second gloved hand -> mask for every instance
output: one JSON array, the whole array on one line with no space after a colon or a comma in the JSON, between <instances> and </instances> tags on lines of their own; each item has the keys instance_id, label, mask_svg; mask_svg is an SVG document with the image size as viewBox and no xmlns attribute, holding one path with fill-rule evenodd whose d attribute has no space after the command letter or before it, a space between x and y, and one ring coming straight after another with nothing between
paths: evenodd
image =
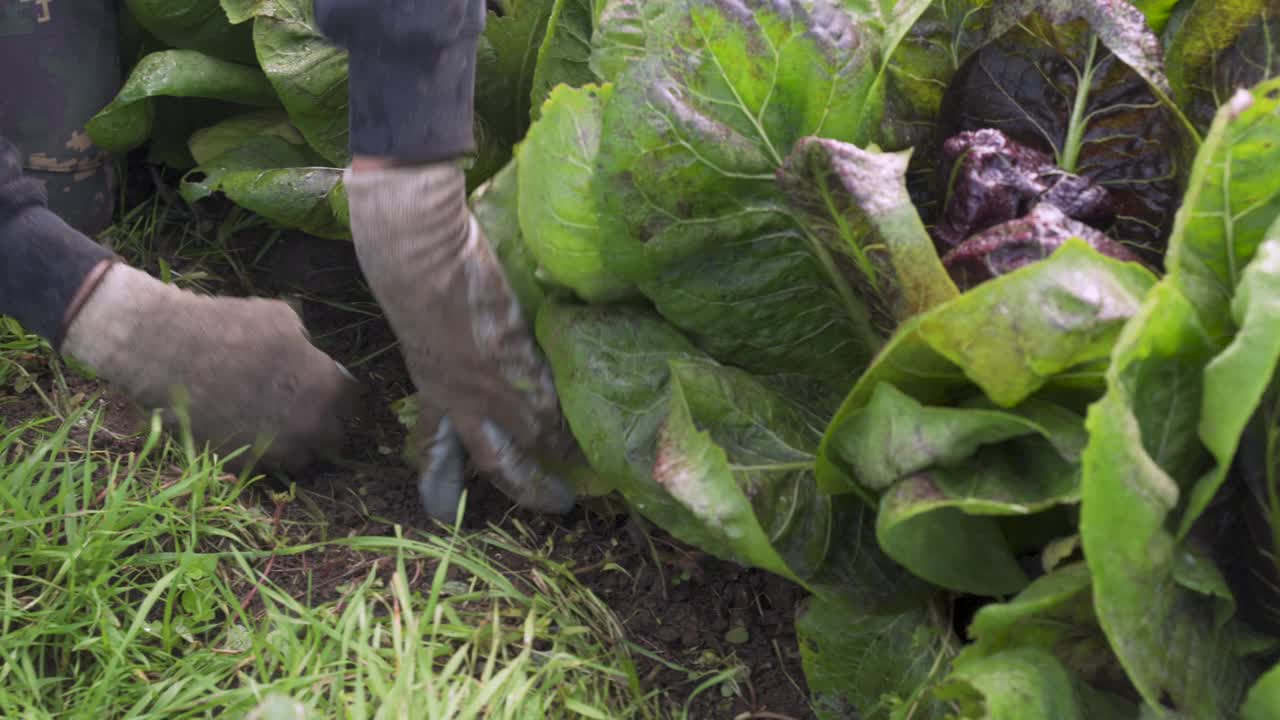
<instances>
[{"instance_id":1,"label":"second gloved hand","mask_svg":"<svg viewBox=\"0 0 1280 720\"><path fill-rule=\"evenodd\" d=\"M357 257L374 293L398 339L429 427L430 447L426 452L420 492L426 511L438 518L453 521L462 487L463 450L480 472L521 507L541 512L562 513L572 508L576 497L568 482L548 470L541 457L556 463L577 451L563 419L549 369L540 356L502 269L467 205L464 172L455 161L421 165L347 170L345 180Z\"/></svg>"}]
</instances>

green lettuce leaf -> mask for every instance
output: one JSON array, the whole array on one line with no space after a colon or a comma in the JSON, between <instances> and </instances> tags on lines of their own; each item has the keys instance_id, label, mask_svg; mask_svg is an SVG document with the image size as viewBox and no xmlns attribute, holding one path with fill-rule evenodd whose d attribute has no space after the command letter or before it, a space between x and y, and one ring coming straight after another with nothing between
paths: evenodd
<instances>
[{"instance_id":1,"label":"green lettuce leaf","mask_svg":"<svg viewBox=\"0 0 1280 720\"><path fill-rule=\"evenodd\" d=\"M618 276L635 281L664 316L715 357L759 373L800 372L845 386L865 363L875 337L864 307L856 303L850 285L857 269L841 266L802 234L779 196L775 177L795 143L807 135L852 140L860 118L859 104L874 76L872 37L842 11L820 2L689 2L672 3L648 28L650 48L618 80L605 114L595 192L601 215L607 267Z\"/></svg>"},{"instance_id":2,"label":"green lettuce leaf","mask_svg":"<svg viewBox=\"0 0 1280 720\"><path fill-rule=\"evenodd\" d=\"M324 166L324 161L308 145L292 143L274 134L265 133L247 139L241 144L217 156L187 173L180 187L180 193L189 202L195 202L219 191L233 202L280 225L321 237L335 239L351 239L346 221L335 212L333 196L341 185L342 170Z\"/></svg>"},{"instance_id":3,"label":"green lettuce leaf","mask_svg":"<svg viewBox=\"0 0 1280 720\"><path fill-rule=\"evenodd\" d=\"M1156 287L1116 344L1105 397L1090 408L1086 426L1091 436L1084 455L1080 528L1084 553L1093 578L1096 612L1112 647L1134 685L1150 706L1166 707L1193 718L1227 718L1239 702L1246 676L1236 654L1235 626L1220 624L1217 609L1218 599L1187 589L1177 579L1180 548L1171 528L1180 499L1203 470L1204 454L1196 436L1200 406L1200 377L1215 348L1199 322L1195 307L1170 278Z\"/></svg>"},{"instance_id":4,"label":"green lettuce leaf","mask_svg":"<svg viewBox=\"0 0 1280 720\"><path fill-rule=\"evenodd\" d=\"M875 612L898 609L921 594L922 586L877 549L870 512L854 498L832 498L818 492L813 470L816 450L831 403L814 395L822 389L790 378L761 378L714 362L653 312L629 306L574 306L546 301L538 315L537 336L550 362L568 423L594 470L642 514L676 537L714 555L765 569L796 581L824 599Z\"/></svg>"},{"instance_id":5,"label":"green lettuce leaf","mask_svg":"<svg viewBox=\"0 0 1280 720\"><path fill-rule=\"evenodd\" d=\"M172 0L126 0L125 5L141 27L156 38L172 48L194 50L213 57L242 64L254 64L256 60L250 28L231 25L218 0L185 0L179 3Z\"/></svg>"},{"instance_id":6,"label":"green lettuce leaf","mask_svg":"<svg viewBox=\"0 0 1280 720\"><path fill-rule=\"evenodd\" d=\"M664 10L664 4L647 0L599 0L598 17L591 43L590 68L599 79L605 82L616 82L630 65L644 57L646 45L646 27Z\"/></svg>"},{"instance_id":7,"label":"green lettuce leaf","mask_svg":"<svg viewBox=\"0 0 1280 720\"><path fill-rule=\"evenodd\" d=\"M486 237L496 254L530 327L535 325L538 312L547 294L537 274L538 264L520 232L518 213L519 204L518 159L512 159L506 167L475 189L470 198L471 208Z\"/></svg>"},{"instance_id":8,"label":"green lettuce leaf","mask_svg":"<svg viewBox=\"0 0 1280 720\"><path fill-rule=\"evenodd\" d=\"M1139 265L1111 260L1094 251L1083 240L1072 239L1044 260L992 280L903 324L850 392L828 428L819 452L818 478L827 493L857 492L860 485L854 470L834 449L845 443L852 418L869 403L878 385L889 383L924 404L944 405L974 396L979 391L999 408L1014 408L1038 392L1050 389L1058 377L1089 363L1106 359L1122 327L1137 311L1155 277ZM1079 395L1089 387L1068 387L1068 394Z\"/></svg>"},{"instance_id":9,"label":"green lettuce leaf","mask_svg":"<svg viewBox=\"0 0 1280 720\"><path fill-rule=\"evenodd\" d=\"M1231 308L1231 316L1239 329L1229 345L1203 369L1203 398L1198 421L1199 436L1216 461L1216 468L1200 480L1193 490L1181 522L1179 537L1185 537L1220 488L1234 461L1246 428L1273 381L1276 366L1280 361L1280 217L1278 217L1242 275Z\"/></svg>"},{"instance_id":10,"label":"green lettuce leaf","mask_svg":"<svg viewBox=\"0 0 1280 720\"><path fill-rule=\"evenodd\" d=\"M1044 511L1056 505L1073 504L1079 500L1079 466L1062 458L1047 442L1021 439L993 447L984 447L957 465L936 467L901 478L881 496L876 535L886 553L918 576L949 589L977 595L996 596L1019 591L1028 581L998 520L1000 516L1024 516Z\"/></svg>"},{"instance_id":11,"label":"green lettuce leaf","mask_svg":"<svg viewBox=\"0 0 1280 720\"><path fill-rule=\"evenodd\" d=\"M1269 720L1276 717L1280 717L1280 665L1271 669L1258 680L1249 690L1242 708L1242 720Z\"/></svg>"},{"instance_id":12,"label":"green lettuce leaf","mask_svg":"<svg viewBox=\"0 0 1280 720\"><path fill-rule=\"evenodd\" d=\"M833 452L846 461L864 488L877 492L885 490L896 481L934 467L954 467L973 455L981 446L998 444L1015 438L1039 435L1056 444L1066 460L1076 460L1084 447L1083 418L1065 409L1041 402L1029 401L1010 411L983 408L972 403L955 407L925 406L891 384L883 383L876 386L867 405L850 416L832 448Z\"/></svg>"},{"instance_id":13,"label":"green lettuce leaf","mask_svg":"<svg viewBox=\"0 0 1280 720\"><path fill-rule=\"evenodd\" d=\"M697 517L704 529L717 535L714 547L724 548L745 563L797 581L813 575L826 557L832 533L830 498L818 494L812 474L813 454L805 446L816 446L822 421L742 372L702 362L671 360L669 413L659 431L652 480Z\"/></svg>"},{"instance_id":14,"label":"green lettuce leaf","mask_svg":"<svg viewBox=\"0 0 1280 720\"><path fill-rule=\"evenodd\" d=\"M312 146L334 167L343 167L350 158L348 143L348 57L346 52L326 39L315 25L312 0L221 0L230 21L237 24L253 19L253 36L258 60L293 122Z\"/></svg>"},{"instance_id":15,"label":"green lettuce leaf","mask_svg":"<svg viewBox=\"0 0 1280 720\"><path fill-rule=\"evenodd\" d=\"M594 23L592 0L556 0L547 23L547 31L539 49L531 85L531 117L534 122L540 117L543 104L555 87L561 84L576 87L592 83L598 79L589 64L591 54Z\"/></svg>"},{"instance_id":16,"label":"green lettuce leaf","mask_svg":"<svg viewBox=\"0 0 1280 720\"><path fill-rule=\"evenodd\" d=\"M967 630L971 641L961 652L956 664L1018 648L1036 648L1053 654L1072 675L1082 699L1087 703L1104 698L1096 697L1104 691L1083 689L1103 687L1123 690L1128 682L1100 627L1093 607L1089 569L1084 563L1074 562L1036 579L1009 601L986 605L977 612ZM1133 718L1132 710L1121 717Z\"/></svg>"},{"instance_id":17,"label":"green lettuce leaf","mask_svg":"<svg viewBox=\"0 0 1280 720\"><path fill-rule=\"evenodd\" d=\"M533 116L535 78L544 41L548 36L549 22L558 0L520 0L511 4L508 12L501 18L490 12L478 52L475 103L476 112L483 120L491 142L510 149L525 136Z\"/></svg>"},{"instance_id":18,"label":"green lettuce leaf","mask_svg":"<svg viewBox=\"0 0 1280 720\"><path fill-rule=\"evenodd\" d=\"M920 720L945 717L943 709L927 692L930 685L944 671L955 651L956 640L940 611L932 603L894 614L872 614L853 612L845 605L809 598L797 617L796 626L807 686L814 698L815 712L820 720L842 720L852 717L873 720L908 717Z\"/></svg>"},{"instance_id":19,"label":"green lettuce leaf","mask_svg":"<svg viewBox=\"0 0 1280 720\"><path fill-rule=\"evenodd\" d=\"M142 145L151 137L156 110L152 103L158 98L200 98L221 101L241 106L276 107L279 101L266 77L258 69L214 58L192 50L168 50L147 55L134 68L126 82L114 99L87 123L86 130L95 143L110 152L124 153Z\"/></svg>"},{"instance_id":20,"label":"green lettuce leaf","mask_svg":"<svg viewBox=\"0 0 1280 720\"><path fill-rule=\"evenodd\" d=\"M1132 0L1132 4L1138 8L1143 14L1149 27L1157 34L1163 32L1180 0Z\"/></svg>"},{"instance_id":21,"label":"green lettuce leaf","mask_svg":"<svg viewBox=\"0 0 1280 720\"><path fill-rule=\"evenodd\" d=\"M1197 309L1200 322L1216 343L1225 343L1234 331L1230 308L1231 299L1241 275L1270 225L1280 213L1280 175L1274 171L1280 161L1280 144L1275 141L1280 129L1280 77L1237 95L1237 99L1221 108L1197 155L1183 202L1175 218L1166 265L1169 273L1177 278L1178 286Z\"/></svg>"},{"instance_id":22,"label":"green lettuce leaf","mask_svg":"<svg viewBox=\"0 0 1280 720\"><path fill-rule=\"evenodd\" d=\"M1240 89L1247 89L1280 74L1280 3L1275 0L1194 0L1170 43L1167 58L1169 79L1176 98L1199 128L1208 128L1221 107Z\"/></svg>"},{"instance_id":23,"label":"green lettuce leaf","mask_svg":"<svg viewBox=\"0 0 1280 720\"><path fill-rule=\"evenodd\" d=\"M1018 648L959 663L943 685L934 692L939 698L957 703L960 708L958 717L992 720L1085 720L1070 678L1064 666L1052 655L1037 648Z\"/></svg>"},{"instance_id":24,"label":"green lettuce leaf","mask_svg":"<svg viewBox=\"0 0 1280 720\"><path fill-rule=\"evenodd\" d=\"M985 0L958 0L951 2L931 2L908 28L886 59L883 72L884 106L878 128L873 128L871 138L888 151L916 147L915 160L926 158L937 150L932 145L945 91L956 73L973 52L989 41L992 30L991 4Z\"/></svg>"},{"instance_id":25,"label":"green lettuce leaf","mask_svg":"<svg viewBox=\"0 0 1280 720\"><path fill-rule=\"evenodd\" d=\"M195 132L188 140L188 147L196 164L203 164L242 144L251 137L265 134L279 137L296 145L304 144L305 140L289 120L287 113L274 109L241 114Z\"/></svg>"},{"instance_id":26,"label":"green lettuce leaf","mask_svg":"<svg viewBox=\"0 0 1280 720\"><path fill-rule=\"evenodd\" d=\"M722 552L721 538L691 511L652 480L659 435L670 409L670 361L676 359L710 362L690 341L651 312L631 307L585 307L545 302L537 316L536 336L550 363L566 420L592 467L619 491L637 511L686 543Z\"/></svg>"},{"instance_id":27,"label":"green lettuce leaf","mask_svg":"<svg viewBox=\"0 0 1280 720\"><path fill-rule=\"evenodd\" d=\"M589 302L603 302L623 298L633 293L633 285L615 277L605 269L598 211L590 186L600 142L602 112L614 89L607 85L578 88L561 86L552 91L540 120L532 126L519 151L519 223L528 249L553 281L573 290Z\"/></svg>"}]
</instances>

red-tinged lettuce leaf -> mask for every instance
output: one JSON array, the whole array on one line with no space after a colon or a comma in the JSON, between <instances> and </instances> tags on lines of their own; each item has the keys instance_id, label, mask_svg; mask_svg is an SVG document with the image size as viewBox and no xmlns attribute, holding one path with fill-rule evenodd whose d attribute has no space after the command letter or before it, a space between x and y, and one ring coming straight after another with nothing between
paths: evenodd
<instances>
[{"instance_id":1,"label":"red-tinged lettuce leaf","mask_svg":"<svg viewBox=\"0 0 1280 720\"><path fill-rule=\"evenodd\" d=\"M332 166L343 167L349 159L348 134L348 54L333 44L316 28L312 0L220 0L232 24L253 20L253 37L258 60L294 123L308 141Z\"/></svg>"},{"instance_id":2,"label":"red-tinged lettuce leaf","mask_svg":"<svg viewBox=\"0 0 1280 720\"><path fill-rule=\"evenodd\" d=\"M871 308L876 324L886 336L901 321L957 296L958 292L938 258L932 242L908 194L905 176L911 152L885 153L863 150L851 144L823 138L807 137L800 140L778 174L779 187L805 233L821 246L848 259L862 275L855 288L860 293L859 302Z\"/></svg>"},{"instance_id":3,"label":"red-tinged lettuce leaf","mask_svg":"<svg viewBox=\"0 0 1280 720\"><path fill-rule=\"evenodd\" d=\"M1189 589L1179 579L1180 556L1188 550L1172 533L1185 493L1204 470L1206 456L1196 436L1201 403L1200 378L1215 348L1199 323L1195 308L1170 277L1155 288L1116 344L1105 397L1090 408L1086 425L1091 437L1084 456L1080 528L1084 554L1093 578L1096 613L1113 649L1146 704L1186 718L1230 718L1239 702L1247 676L1238 655L1240 634L1235 624L1220 621L1220 598Z\"/></svg>"},{"instance_id":4,"label":"red-tinged lettuce leaf","mask_svg":"<svg viewBox=\"0 0 1280 720\"><path fill-rule=\"evenodd\" d=\"M546 302L539 313L536 332L551 364L567 421L594 470L646 517L676 537L718 557L739 561L796 580L824 599L875 612L900 606L920 596L920 585L877 549L870 512L853 498L832 498L818 492L813 470L815 452L831 404L812 383L760 378L717 364L654 313L628 306L575 306Z\"/></svg>"},{"instance_id":5,"label":"red-tinged lettuce leaf","mask_svg":"<svg viewBox=\"0 0 1280 720\"><path fill-rule=\"evenodd\" d=\"M814 711L820 720L844 720L855 717L867 720L887 720L907 717L922 720L943 720L946 707L929 696L928 690L950 664L957 641L944 616L934 603L923 604L894 614L874 614L854 611L841 604L809 598L797 617L796 626L807 686L813 697Z\"/></svg>"},{"instance_id":6,"label":"red-tinged lettuce leaf","mask_svg":"<svg viewBox=\"0 0 1280 720\"><path fill-rule=\"evenodd\" d=\"M812 449L821 433L822 419L781 397L741 371L720 367L659 318L647 312L629 308L579 307L548 303L538 315L537 334L552 366L566 417L593 468L645 516L679 538L720 557L737 560L796 580L813 573L827 556L830 531L831 499L818 495L812 475ZM695 420L695 413L714 417Z\"/></svg>"},{"instance_id":7,"label":"red-tinged lettuce leaf","mask_svg":"<svg viewBox=\"0 0 1280 720\"><path fill-rule=\"evenodd\" d=\"M1091 227L1068 217L1056 206L1046 202L1037 205L1024 216L992 227L970 237L943 257L943 264L958 286L965 290L1048 257L1070 239L1079 238L1101 254L1120 261L1140 262L1139 258L1124 246Z\"/></svg>"},{"instance_id":8,"label":"red-tinged lettuce leaf","mask_svg":"<svg viewBox=\"0 0 1280 720\"><path fill-rule=\"evenodd\" d=\"M1280 212L1280 141L1280 77L1237 94L1234 100L1221 108L1196 157L1188 186L1174 224L1166 268L1199 313L1199 320L1215 343L1224 344L1234 331L1230 310L1231 299L1241 275L1267 231Z\"/></svg>"},{"instance_id":9,"label":"red-tinged lettuce leaf","mask_svg":"<svg viewBox=\"0 0 1280 720\"><path fill-rule=\"evenodd\" d=\"M602 113L614 89L607 84L603 86L590 85L580 88L558 86L547 101L541 119L531 127L519 150L519 210L520 228L528 248L552 281L571 289L588 302L604 302L626 298L635 293L632 285L614 276L605 269L599 214L591 186L600 139Z\"/></svg>"},{"instance_id":10,"label":"red-tinged lettuce leaf","mask_svg":"<svg viewBox=\"0 0 1280 720\"><path fill-rule=\"evenodd\" d=\"M1250 88L1280 73L1280 0L1194 0L1169 45L1167 56L1168 75L1175 97L1194 123L1202 129L1207 129L1213 121L1218 109L1234 96L1237 90Z\"/></svg>"},{"instance_id":11,"label":"red-tinged lettuce leaf","mask_svg":"<svg viewBox=\"0 0 1280 720\"><path fill-rule=\"evenodd\" d=\"M877 340L865 308L853 301L852 283L857 271L805 237L779 196L775 175L799 138L816 135L852 141L860 121L860 104L874 78L875 37L847 12L822 0L682 2L671 3L648 30L646 54L617 79L614 94L605 111L595 192L600 212L607 270L637 283L665 317L716 358L758 373L800 372L844 388L864 365Z\"/></svg>"},{"instance_id":12,"label":"red-tinged lettuce leaf","mask_svg":"<svg viewBox=\"0 0 1280 720\"><path fill-rule=\"evenodd\" d=\"M1099 230L1138 249L1148 262L1157 263L1162 254L1178 192L1190 158L1194 136L1184 118L1169 101L1158 42L1139 10L1120 0L1073 2L1046 0L1042 2L1009 2L994 11L997 24L1014 28L975 53L953 77L943 103L938 130L939 142L965 131L994 127L1017 142L1049 154L1062 169L1090 180L1106 189L1115 208L1115 222ZM947 190L939 183L935 191L942 195Z\"/></svg>"}]
</instances>

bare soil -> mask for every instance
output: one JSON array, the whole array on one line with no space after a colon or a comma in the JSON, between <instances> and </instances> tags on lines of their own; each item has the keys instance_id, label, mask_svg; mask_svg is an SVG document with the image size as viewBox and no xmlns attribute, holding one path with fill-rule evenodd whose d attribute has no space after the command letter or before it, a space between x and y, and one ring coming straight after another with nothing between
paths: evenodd
<instances>
[{"instance_id":1,"label":"bare soil","mask_svg":"<svg viewBox=\"0 0 1280 720\"><path fill-rule=\"evenodd\" d=\"M565 517L550 518L520 511L494 490L476 481L471 487L467 524L479 528L491 523L528 536L566 566L616 613L630 639L667 662L702 670L738 664L748 669L738 696L725 697L717 690L702 694L692 702L690 717L697 718L813 718L807 698L793 622L802 594L794 585L773 575L711 558L637 519L580 507ZM252 267L221 292L307 297L299 303L315 342L346 364L367 387L362 409L351 421L342 465L325 464L294 480L326 516L328 536L393 533L396 525L428 531L434 526L418 505L412 472L399 458L405 432L389 405L412 391L390 331L381 320L361 280L351 244L288 234L259 257L264 238L254 233L235 240L229 254ZM271 578L318 603L333 597L331 589L351 580L354 560L346 549L334 549L329 556L312 553L272 565ZM143 416L109 390L105 402L108 434L98 434L95 449L122 452L136 449L138 440L130 435ZM677 700L688 697L699 680L649 658L636 657L647 689L660 688ZM38 386L63 401L97 392L100 386L67 373L68 383L60 387L40 356L30 358ZM0 396L0 417L9 423L49 414L48 404L34 391ZM178 271L184 260L158 251ZM417 582L428 585L432 573L424 572ZM271 502L265 492L260 499L269 511ZM223 268L220 277L235 277Z\"/></svg>"}]
</instances>

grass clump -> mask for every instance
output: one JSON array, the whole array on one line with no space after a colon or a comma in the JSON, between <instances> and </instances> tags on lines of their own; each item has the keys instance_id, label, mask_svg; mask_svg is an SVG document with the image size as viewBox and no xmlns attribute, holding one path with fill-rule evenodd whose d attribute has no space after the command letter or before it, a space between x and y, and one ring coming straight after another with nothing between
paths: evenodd
<instances>
[{"instance_id":1,"label":"grass clump","mask_svg":"<svg viewBox=\"0 0 1280 720\"><path fill-rule=\"evenodd\" d=\"M644 718L664 716L658 695L643 693L620 627L606 607L568 572L499 530L449 535L420 534L317 539L312 524L288 519L289 493L263 493L255 483L226 473L218 461L166 441L156 425L134 451L122 454L87 450L102 430L100 414L82 410L63 420L0 421L0 716L19 718L341 717L346 718ZM336 560L345 567L341 582L323 582L317 569Z\"/></svg>"}]
</instances>

